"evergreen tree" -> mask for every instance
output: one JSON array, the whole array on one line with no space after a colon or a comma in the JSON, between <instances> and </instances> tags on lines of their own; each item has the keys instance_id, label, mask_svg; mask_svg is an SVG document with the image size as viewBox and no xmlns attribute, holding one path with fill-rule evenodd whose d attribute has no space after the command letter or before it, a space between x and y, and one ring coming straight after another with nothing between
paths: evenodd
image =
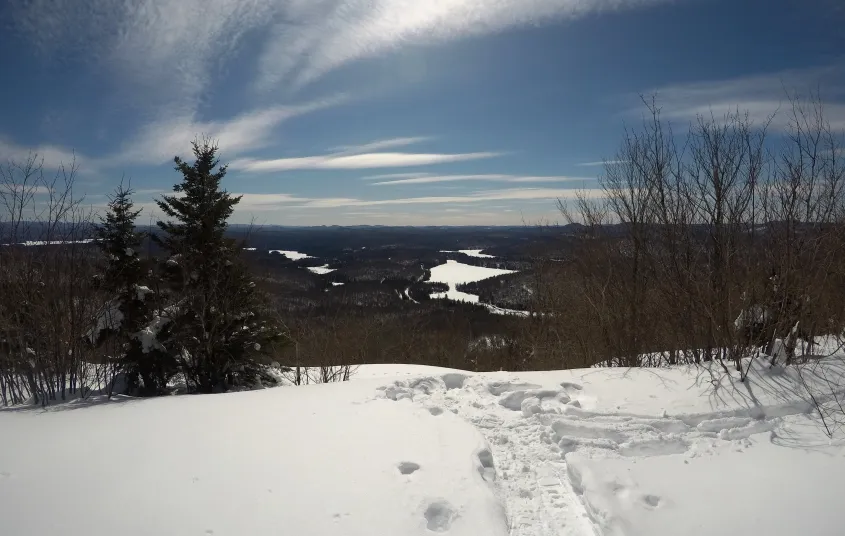
<instances>
[{"instance_id":1,"label":"evergreen tree","mask_svg":"<svg viewBox=\"0 0 845 536\"><path fill-rule=\"evenodd\" d=\"M284 339L275 325L269 319L263 301L240 258L242 244L225 237L227 222L240 198L233 196L221 188L221 182L226 173L226 166L219 166L217 145L207 139L192 142L195 163L189 164L176 156L176 170L182 174L182 182L174 186L174 191L183 195L164 196L157 204L170 221L159 221L158 226L166 235L154 238L170 256L163 266L165 278L174 298L170 311L171 351L178 351L176 356L189 388L201 392L225 390L231 387L252 385L257 377L267 372L261 362L274 343Z\"/></svg>"},{"instance_id":2,"label":"evergreen tree","mask_svg":"<svg viewBox=\"0 0 845 536\"><path fill-rule=\"evenodd\" d=\"M97 230L98 244L100 248L106 256L107 264L102 281L104 290L117 293L136 287L142 278L142 267L140 259L137 254L137 250L141 244L143 236L135 231L135 220L142 210L133 210L134 206L131 200L132 191L121 184L116 190L114 195L110 200L105 218L101 218L101 224Z\"/></svg>"},{"instance_id":3,"label":"evergreen tree","mask_svg":"<svg viewBox=\"0 0 845 536\"><path fill-rule=\"evenodd\" d=\"M121 184L110 199L107 212L97 230L98 244L106 259L104 273L100 278L101 288L109 298L97 317L95 326L89 333L90 342L101 347L108 345L115 368L126 373L129 388L137 388L139 394L148 395L160 394L165 388L167 381L173 374L173 366L167 354L145 345L142 335L155 317L151 303L152 290L142 284L145 277L145 267L138 253L144 234L135 231L135 221L141 210L135 210L131 198L132 191Z\"/></svg>"}]
</instances>

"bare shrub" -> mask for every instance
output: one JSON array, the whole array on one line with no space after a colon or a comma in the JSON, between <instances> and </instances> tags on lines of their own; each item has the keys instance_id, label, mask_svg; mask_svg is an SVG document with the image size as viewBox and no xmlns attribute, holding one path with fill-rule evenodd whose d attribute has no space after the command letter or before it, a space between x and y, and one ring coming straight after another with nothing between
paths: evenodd
<instances>
[{"instance_id":1,"label":"bare shrub","mask_svg":"<svg viewBox=\"0 0 845 536\"><path fill-rule=\"evenodd\" d=\"M616 366L649 366L718 360L726 371L730 362L744 380L743 359L761 352L772 354L776 341L784 348L787 361L795 359L799 344L809 354L816 336L842 333L845 323L845 282L843 278L844 192L841 133L835 133L824 119L823 107L816 95L806 102L792 95L788 136L767 141L770 121L756 125L746 113L729 113L722 117L698 117L680 147L654 101L645 101L647 114L640 131L627 130L616 159L606 165L600 184L605 196L597 200L581 195L572 207L559 201L559 209L576 230L577 245L556 293L567 297L565 306L552 304L550 311L558 332L567 331L569 344L582 363L595 362ZM583 322L574 334L567 308L578 310Z\"/></svg>"},{"instance_id":2,"label":"bare shrub","mask_svg":"<svg viewBox=\"0 0 845 536\"><path fill-rule=\"evenodd\" d=\"M28 400L43 404L85 394L97 381L97 373L89 364L97 358L83 338L98 307L99 298L93 281L96 253L89 243L92 215L72 193L77 169L74 162L50 175L44 167L43 160L32 154L25 162L9 162L0 167L0 244L0 295L4 296L0 303L0 388L4 404L20 403Z\"/></svg>"}]
</instances>

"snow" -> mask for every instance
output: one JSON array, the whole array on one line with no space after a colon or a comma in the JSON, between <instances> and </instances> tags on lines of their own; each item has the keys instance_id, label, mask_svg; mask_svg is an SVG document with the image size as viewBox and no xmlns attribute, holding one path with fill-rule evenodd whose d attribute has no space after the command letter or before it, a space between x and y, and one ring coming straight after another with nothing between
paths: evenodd
<instances>
[{"instance_id":1,"label":"snow","mask_svg":"<svg viewBox=\"0 0 845 536\"><path fill-rule=\"evenodd\" d=\"M335 269L330 269L328 264L316 267L308 267L307 269L312 272L319 275L324 275L335 271Z\"/></svg>"},{"instance_id":2,"label":"snow","mask_svg":"<svg viewBox=\"0 0 845 536\"><path fill-rule=\"evenodd\" d=\"M115 330L119 329L124 319L124 316L120 309L120 301L113 300L108 303L100 310L95 318L95 325L86 332L86 337L93 345L100 337L101 332L105 330Z\"/></svg>"},{"instance_id":3,"label":"snow","mask_svg":"<svg viewBox=\"0 0 845 536\"><path fill-rule=\"evenodd\" d=\"M529 316L531 313L528 311L503 308L490 304L483 304L491 313L495 314L502 315Z\"/></svg>"},{"instance_id":4,"label":"snow","mask_svg":"<svg viewBox=\"0 0 845 536\"><path fill-rule=\"evenodd\" d=\"M294 251L278 250L269 250L269 254L277 253L282 255L293 261L309 258L313 258L306 254Z\"/></svg>"},{"instance_id":5,"label":"snow","mask_svg":"<svg viewBox=\"0 0 845 536\"><path fill-rule=\"evenodd\" d=\"M432 299L446 298L456 301L478 303L479 296L458 291L455 287L461 284L474 282L489 278L515 272L510 270L483 267L468 265L452 260L448 260L443 264L432 268L429 282L436 283L444 283L449 285L449 291L431 294Z\"/></svg>"},{"instance_id":6,"label":"snow","mask_svg":"<svg viewBox=\"0 0 845 536\"><path fill-rule=\"evenodd\" d=\"M154 314L152 321L140 331L132 336L141 343L141 348L143 353L148 353L154 350L165 350L165 348L158 339L159 334L171 321L170 315L175 311L172 306L161 312L164 314Z\"/></svg>"},{"instance_id":7,"label":"snow","mask_svg":"<svg viewBox=\"0 0 845 536\"><path fill-rule=\"evenodd\" d=\"M140 301L144 301L149 294L155 294L149 287L141 285L136 285L135 289L136 291L136 299Z\"/></svg>"},{"instance_id":8,"label":"snow","mask_svg":"<svg viewBox=\"0 0 845 536\"><path fill-rule=\"evenodd\" d=\"M433 534L507 536L505 513L493 490L480 477L477 453L484 445L480 433L455 414L434 415L409 401L399 403L376 395L383 380L362 380L340 384L292 387L208 396L185 396L140 400L130 399L67 411L3 411L0 416L4 436L22 439L0 443L0 514L4 534L19 536L54 534L73 536L174 534L229 535L288 534L316 536L429 535ZM64 483L82 483L87 492L69 494L67 485L55 485L58 474ZM97 485L106 486L108 492L96 493Z\"/></svg>"},{"instance_id":9,"label":"snow","mask_svg":"<svg viewBox=\"0 0 845 536\"><path fill-rule=\"evenodd\" d=\"M404 295L407 299L416 304L420 303L414 299L410 294L410 287L407 287L404 291Z\"/></svg>"},{"instance_id":10,"label":"snow","mask_svg":"<svg viewBox=\"0 0 845 536\"><path fill-rule=\"evenodd\" d=\"M604 535L718 534L726 536L808 534L833 536L842 533L841 498L828 483L842 483L845 475L842 444L826 445L826 438L799 419L788 418L779 425L780 433L760 433L742 441L713 441L711 446L697 445L692 454L666 452L648 456L612 459L591 459L581 453L567 458L572 480L583 492L585 505L604 525ZM720 497L717 506L702 497ZM801 439L795 445L791 440L797 431ZM724 507L734 501L736 506Z\"/></svg>"},{"instance_id":11,"label":"snow","mask_svg":"<svg viewBox=\"0 0 845 536\"><path fill-rule=\"evenodd\" d=\"M90 244L98 239L88 238L90 239L72 240L63 240L41 241L27 241L19 243L11 244L2 244L6 246L11 245L17 245L29 247L37 246L50 245L84 244Z\"/></svg>"},{"instance_id":12,"label":"snow","mask_svg":"<svg viewBox=\"0 0 845 536\"><path fill-rule=\"evenodd\" d=\"M4 533L24 536L53 533L75 536L166 534L230 535L249 534L355 535L540 536L672 536L683 534L746 536L839 535L845 522L839 490L845 477L845 442L840 434L831 439L823 434L807 394L809 388L824 404L826 379L843 386L845 370L842 354L795 369L754 360L746 383L717 365L697 367L478 373L416 365L363 365L350 382L214 395L146 399L86 400L50 407L0 411L0 427L9 441L0 442L0 513ZM87 493L68 493L67 486L55 485L58 474L63 482L83 482ZM91 487L106 482L108 493L96 493Z\"/></svg>"},{"instance_id":13,"label":"snow","mask_svg":"<svg viewBox=\"0 0 845 536\"><path fill-rule=\"evenodd\" d=\"M442 250L439 252L444 253L460 253L464 254L468 256L479 258L495 258L495 256L481 253L484 250L480 249L476 249L474 250L456 250L458 251Z\"/></svg>"}]
</instances>

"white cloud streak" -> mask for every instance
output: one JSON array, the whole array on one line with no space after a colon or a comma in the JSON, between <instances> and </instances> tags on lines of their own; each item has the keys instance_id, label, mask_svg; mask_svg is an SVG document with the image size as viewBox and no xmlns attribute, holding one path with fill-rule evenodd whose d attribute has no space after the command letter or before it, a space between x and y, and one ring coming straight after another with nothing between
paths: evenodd
<instances>
[{"instance_id":1,"label":"white cloud streak","mask_svg":"<svg viewBox=\"0 0 845 536\"><path fill-rule=\"evenodd\" d=\"M233 194L243 196L238 208L247 211L270 211L282 208L295 209L326 209L352 207L364 207L418 205L460 204L489 202L494 201L516 201L570 199L581 193L589 197L601 197L605 193L600 189L586 189L515 188L484 191L461 196L430 196L372 200L353 198L313 198L299 197L288 194Z\"/></svg>"},{"instance_id":2,"label":"white cloud streak","mask_svg":"<svg viewBox=\"0 0 845 536\"><path fill-rule=\"evenodd\" d=\"M580 163L576 164L576 166L583 167L602 167L608 165L616 165L626 163L626 160L605 160L603 161L596 161Z\"/></svg>"},{"instance_id":3,"label":"white cloud streak","mask_svg":"<svg viewBox=\"0 0 845 536\"><path fill-rule=\"evenodd\" d=\"M24 32L37 49L50 59L79 61L80 57L110 72L123 91L131 93L130 101L142 98L168 107L165 114L193 112L212 72L232 56L245 33L255 28L267 25L281 4L274 0L85 0L30 0L18 3L12 10L13 25Z\"/></svg>"},{"instance_id":4,"label":"white cloud streak","mask_svg":"<svg viewBox=\"0 0 845 536\"><path fill-rule=\"evenodd\" d=\"M234 56L246 35L262 35L257 30L269 30L269 38L259 58L258 87L272 90L289 81L299 87L353 60L379 56L406 45L432 44L524 26L576 18L592 13L645 6L670 0L393 0L85 0L30 0L13 4L11 11L13 28L24 33L44 57L77 61L79 57L110 72L125 91L133 93L129 102L141 97L170 106L165 115L194 111L212 76Z\"/></svg>"},{"instance_id":5,"label":"white cloud streak","mask_svg":"<svg viewBox=\"0 0 845 536\"><path fill-rule=\"evenodd\" d=\"M88 160L83 156L75 153L71 150L51 145L43 145L31 147L26 147L0 138L0 161L10 161L19 164L24 164L30 157L35 157L38 163L42 163L45 169L57 169L63 166L68 168L74 163L78 166L83 165Z\"/></svg>"},{"instance_id":6,"label":"white cloud streak","mask_svg":"<svg viewBox=\"0 0 845 536\"><path fill-rule=\"evenodd\" d=\"M260 60L259 87L273 88L282 80L292 78L297 86L304 85L341 66L355 60L383 55L406 45L423 45L451 41L465 37L496 33L512 28L576 18L592 13L651 5L664 0L471 0L298 0L284 3L282 20L273 27L271 40Z\"/></svg>"},{"instance_id":7,"label":"white cloud streak","mask_svg":"<svg viewBox=\"0 0 845 536\"><path fill-rule=\"evenodd\" d=\"M503 155L496 152L484 152L453 154L406 153L385 153L341 154L287 158L270 160L240 159L231 162L232 168L254 173L312 169L334 170L345 169L367 169L423 166L491 158Z\"/></svg>"},{"instance_id":8,"label":"white cloud streak","mask_svg":"<svg viewBox=\"0 0 845 536\"><path fill-rule=\"evenodd\" d=\"M273 142L274 138L273 133L284 122L292 118L341 104L347 101L345 96L339 96L294 106L278 106L251 111L226 121L197 121L191 116L178 117L161 120L144 126L134 138L129 141L119 153L100 161L105 166L151 163L159 164L172 160L176 153L184 155L190 148L190 143L196 136L205 134L216 140L225 151L224 157L229 158L245 152L262 148Z\"/></svg>"},{"instance_id":9,"label":"white cloud streak","mask_svg":"<svg viewBox=\"0 0 845 536\"><path fill-rule=\"evenodd\" d=\"M351 145L336 147L331 149L332 154L357 154L375 151L379 151L421 143L432 139L428 137L403 137L401 138L396 138L376 141L360 145Z\"/></svg>"},{"instance_id":10,"label":"white cloud streak","mask_svg":"<svg viewBox=\"0 0 845 536\"><path fill-rule=\"evenodd\" d=\"M371 183L372 186L386 185L428 184L433 183L471 181L484 181L518 183L557 183L561 182L590 181L596 180L593 178L571 177L565 176L523 176L496 174L479 174L475 175L431 175L376 182Z\"/></svg>"},{"instance_id":11,"label":"white cloud streak","mask_svg":"<svg viewBox=\"0 0 845 536\"><path fill-rule=\"evenodd\" d=\"M705 81L653 89L644 93L656 95L663 117L671 120L694 121L699 115L709 117L713 114L717 119L729 113L748 113L750 118L758 125L765 123L769 117L776 113L770 127L783 130L789 125L790 104L788 95L797 93L806 97L810 91L821 89L823 99L827 101L825 105L825 116L835 130L845 128L845 89L842 64L829 66L795 70L716 81ZM644 110L641 105L631 109L632 114L642 115Z\"/></svg>"}]
</instances>

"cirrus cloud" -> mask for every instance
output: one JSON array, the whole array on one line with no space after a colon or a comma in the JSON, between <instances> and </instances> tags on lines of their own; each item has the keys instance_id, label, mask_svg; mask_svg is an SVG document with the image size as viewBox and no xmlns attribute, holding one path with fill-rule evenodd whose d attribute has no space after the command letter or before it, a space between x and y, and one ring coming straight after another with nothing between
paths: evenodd
<instances>
[{"instance_id":1,"label":"cirrus cloud","mask_svg":"<svg viewBox=\"0 0 845 536\"><path fill-rule=\"evenodd\" d=\"M499 0L494 2L483 0L301 0L288 3L284 20L274 25L271 39L260 60L259 87L272 88L285 78L292 78L296 87L308 84L330 71L355 60L382 55L407 45L424 45L452 41L460 38L500 32L511 28L577 18L592 13L653 5L666 0Z\"/></svg>"},{"instance_id":2,"label":"cirrus cloud","mask_svg":"<svg viewBox=\"0 0 845 536\"><path fill-rule=\"evenodd\" d=\"M509 182L516 183L548 183L559 182L590 181L596 180L593 178L573 177L565 176L526 176L499 174L450 175L439 175L419 174L421 175L371 183L372 186L386 185L428 184L435 183L470 181ZM386 176L376 176L369 179L383 178Z\"/></svg>"},{"instance_id":3,"label":"cirrus cloud","mask_svg":"<svg viewBox=\"0 0 845 536\"><path fill-rule=\"evenodd\" d=\"M277 210L282 207L289 209L329 209L351 207L368 207L391 206L455 204L474 204L495 201L547 201L552 202L558 199L572 199L579 195L590 197L600 197L604 195L604 191L600 189L564 189L542 188L510 188L504 189L481 191L461 196L428 196L382 199L365 199L340 197L330 198L318 198L300 197L284 193L276 194L260 194L246 193L232 194L242 196L239 210L256 211Z\"/></svg>"},{"instance_id":4,"label":"cirrus cloud","mask_svg":"<svg viewBox=\"0 0 845 536\"><path fill-rule=\"evenodd\" d=\"M158 95L178 111L194 110L214 71L231 60L248 35L266 38L260 45L256 86L267 90L276 89L285 82L298 88L351 61L379 56L407 45L433 44L525 26L581 17L591 13L649 6L670 0L227 0L18 0L11 3L12 24L47 58L83 60L106 68L131 89L142 88L136 95Z\"/></svg>"},{"instance_id":5,"label":"cirrus cloud","mask_svg":"<svg viewBox=\"0 0 845 536\"><path fill-rule=\"evenodd\" d=\"M370 153L351 155L332 155L286 158L270 160L240 159L231 162L232 168L250 172L268 172L313 169L364 169L423 166L491 158L503 154L494 152L478 152L476 153L448 154L414 153Z\"/></svg>"}]
</instances>

